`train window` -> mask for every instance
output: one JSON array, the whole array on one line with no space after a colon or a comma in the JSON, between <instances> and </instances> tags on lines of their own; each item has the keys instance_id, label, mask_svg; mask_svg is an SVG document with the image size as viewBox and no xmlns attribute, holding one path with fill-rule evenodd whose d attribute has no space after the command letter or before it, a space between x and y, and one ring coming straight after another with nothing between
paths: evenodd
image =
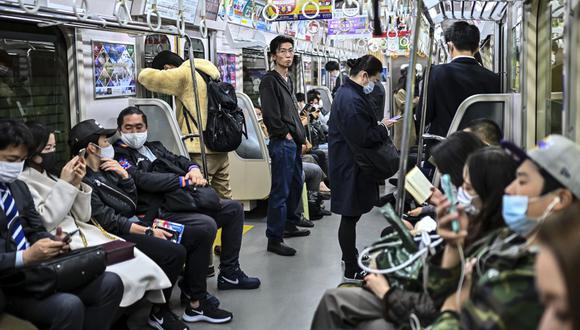
<instances>
[{"instance_id":1,"label":"train window","mask_svg":"<svg viewBox=\"0 0 580 330\"><path fill-rule=\"evenodd\" d=\"M0 66L7 68L0 71L0 117L39 121L56 131L57 145L57 156L60 161L69 157L67 140L70 123L67 52L65 40L59 29L55 28L39 28L34 25L21 24L4 21L0 34Z\"/></svg>"},{"instance_id":2,"label":"train window","mask_svg":"<svg viewBox=\"0 0 580 330\"><path fill-rule=\"evenodd\" d=\"M206 59L205 58L205 49L202 41L198 39L192 39L193 45L193 52L194 58ZM187 40L184 45L184 57L187 59L189 55L189 43Z\"/></svg>"},{"instance_id":3,"label":"train window","mask_svg":"<svg viewBox=\"0 0 580 330\"><path fill-rule=\"evenodd\" d=\"M551 86L546 105L547 105L546 135L554 133L561 134L562 130L563 104L563 70L564 48L563 38L564 22L563 16L565 3L562 1L551 1L551 54L550 58L551 78Z\"/></svg>"},{"instance_id":4,"label":"train window","mask_svg":"<svg viewBox=\"0 0 580 330\"><path fill-rule=\"evenodd\" d=\"M166 35L156 34L148 35L145 40L145 49L143 61L145 67L150 68L154 57L160 52L166 50L171 50L171 44L169 39ZM144 88L142 89L143 97L148 98L155 98L160 99L166 102L171 105L173 100L173 98L169 95L158 93L152 92Z\"/></svg>"},{"instance_id":5,"label":"train window","mask_svg":"<svg viewBox=\"0 0 580 330\"><path fill-rule=\"evenodd\" d=\"M259 86L262 78L267 71L264 50L245 48L242 51L243 81L243 92L250 97L254 105L259 105Z\"/></svg>"},{"instance_id":6,"label":"train window","mask_svg":"<svg viewBox=\"0 0 580 330\"><path fill-rule=\"evenodd\" d=\"M522 32L522 26L521 21L512 28L512 40L511 61L511 66L510 64L511 72L511 82L510 86L513 92L520 92L520 73L521 69L520 62L520 56L522 48L521 36Z\"/></svg>"}]
</instances>

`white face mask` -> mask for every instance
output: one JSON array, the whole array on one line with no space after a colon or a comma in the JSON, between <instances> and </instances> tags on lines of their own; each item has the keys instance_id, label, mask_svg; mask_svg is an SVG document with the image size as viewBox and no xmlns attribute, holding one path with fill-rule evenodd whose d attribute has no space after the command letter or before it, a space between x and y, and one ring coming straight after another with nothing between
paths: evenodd
<instances>
[{"instance_id":1,"label":"white face mask","mask_svg":"<svg viewBox=\"0 0 580 330\"><path fill-rule=\"evenodd\" d=\"M147 140L147 131L139 133L122 133L121 136L121 140L130 147L134 149L140 149L144 144Z\"/></svg>"},{"instance_id":2,"label":"white face mask","mask_svg":"<svg viewBox=\"0 0 580 330\"><path fill-rule=\"evenodd\" d=\"M100 151L100 158L103 158L114 159L115 154L114 147L111 145L110 145L106 147L99 147Z\"/></svg>"},{"instance_id":3,"label":"white face mask","mask_svg":"<svg viewBox=\"0 0 580 330\"><path fill-rule=\"evenodd\" d=\"M0 161L0 182L5 183L9 183L14 182L23 171L24 161L18 162L14 162Z\"/></svg>"}]
</instances>

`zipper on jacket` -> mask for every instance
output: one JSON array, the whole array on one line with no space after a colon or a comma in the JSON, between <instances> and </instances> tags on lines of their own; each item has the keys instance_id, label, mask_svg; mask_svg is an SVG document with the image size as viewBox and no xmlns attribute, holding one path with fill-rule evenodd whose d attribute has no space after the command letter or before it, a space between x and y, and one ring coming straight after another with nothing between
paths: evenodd
<instances>
[{"instance_id":1,"label":"zipper on jacket","mask_svg":"<svg viewBox=\"0 0 580 330\"><path fill-rule=\"evenodd\" d=\"M113 188L106 184L102 182L98 179L95 179L95 182L98 187L102 186L108 189L117 193L117 194L121 196L125 199L130 202L130 203L136 210L137 207L134 201L129 197L124 194L118 190L114 188Z\"/></svg>"}]
</instances>

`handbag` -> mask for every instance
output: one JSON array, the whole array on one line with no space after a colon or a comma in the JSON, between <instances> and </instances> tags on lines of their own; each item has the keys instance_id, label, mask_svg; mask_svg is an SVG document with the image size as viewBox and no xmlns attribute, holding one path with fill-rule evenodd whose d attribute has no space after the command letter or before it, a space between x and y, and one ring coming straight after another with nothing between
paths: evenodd
<instances>
[{"instance_id":1,"label":"handbag","mask_svg":"<svg viewBox=\"0 0 580 330\"><path fill-rule=\"evenodd\" d=\"M105 253L106 259L106 265L108 266L135 258L134 251L135 243L119 240L113 240L115 241L108 242L101 245Z\"/></svg>"},{"instance_id":2,"label":"handbag","mask_svg":"<svg viewBox=\"0 0 580 330\"><path fill-rule=\"evenodd\" d=\"M94 246L71 251L65 254L49 260L15 269L0 275L0 286L6 293L17 296L31 296L37 299L46 297L58 292L72 292L77 289L86 285L104 273L106 267L105 260L105 253L102 246Z\"/></svg>"},{"instance_id":3,"label":"handbag","mask_svg":"<svg viewBox=\"0 0 580 330\"><path fill-rule=\"evenodd\" d=\"M399 153L389 137L379 145L372 147L365 147L359 146L349 140L346 134L342 134L352 152L355 163L363 175L377 182L382 182L396 173L399 168Z\"/></svg>"},{"instance_id":4,"label":"handbag","mask_svg":"<svg viewBox=\"0 0 580 330\"><path fill-rule=\"evenodd\" d=\"M210 211L218 211L221 207L220 198L216 191L211 186L190 186L188 187L180 188L164 194L163 208L171 212L187 212ZM173 173L182 176L186 174L182 169L165 159L158 158L152 163L151 168L152 171L167 173Z\"/></svg>"}]
</instances>

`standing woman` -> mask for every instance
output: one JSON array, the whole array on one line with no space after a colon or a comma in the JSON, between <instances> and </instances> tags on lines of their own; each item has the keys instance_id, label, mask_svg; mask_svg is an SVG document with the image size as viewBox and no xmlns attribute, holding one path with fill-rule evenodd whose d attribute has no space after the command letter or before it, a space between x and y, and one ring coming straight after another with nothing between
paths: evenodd
<instances>
[{"instance_id":1,"label":"standing woman","mask_svg":"<svg viewBox=\"0 0 580 330\"><path fill-rule=\"evenodd\" d=\"M357 264L356 233L356 224L362 215L369 212L379 197L379 184L372 179L362 174L355 163L352 151L349 144L370 148L381 144L390 137L386 128L390 123L386 118L378 123L369 100L369 94L373 91L375 83L379 80L383 64L375 57L371 55L367 55L355 60L350 60L346 63L350 68L350 75L338 90L332 106L329 124L329 173L332 193L331 200L331 208L332 212L342 215L338 236L345 266L345 280L362 280L364 275Z\"/></svg>"}]
</instances>

